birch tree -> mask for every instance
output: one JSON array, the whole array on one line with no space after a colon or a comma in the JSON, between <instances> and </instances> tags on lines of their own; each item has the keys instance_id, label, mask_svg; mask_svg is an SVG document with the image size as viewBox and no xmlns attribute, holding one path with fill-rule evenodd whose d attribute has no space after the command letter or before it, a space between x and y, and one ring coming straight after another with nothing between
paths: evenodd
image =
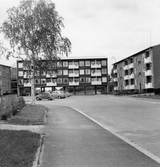
<instances>
[{"instance_id":1,"label":"birch tree","mask_svg":"<svg viewBox=\"0 0 160 167\"><path fill-rule=\"evenodd\" d=\"M60 58L60 55L64 55L68 56L71 51L71 42L67 37L63 37L61 31L63 27L64 29L63 19L55 9L55 4L48 0L24 0L20 2L19 7L13 7L6 11L8 15L7 18L3 23L0 29L0 32L4 34L5 39L9 40L10 48L1 49L3 54L8 58L12 56L23 60L24 64L26 65L30 72L31 83L31 87L32 105L35 101L34 95L35 95L34 89L35 90L34 82L36 70L42 69L41 71L48 69L54 71L56 70L54 62ZM41 60L46 60L45 63ZM40 63L43 62L43 65ZM5 49L5 53L4 52Z\"/></svg>"}]
</instances>

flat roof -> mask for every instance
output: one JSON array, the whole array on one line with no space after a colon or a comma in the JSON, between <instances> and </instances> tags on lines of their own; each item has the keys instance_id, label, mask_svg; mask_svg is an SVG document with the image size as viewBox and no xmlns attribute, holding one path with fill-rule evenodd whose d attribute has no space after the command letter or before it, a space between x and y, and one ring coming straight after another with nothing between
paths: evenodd
<instances>
[{"instance_id":1,"label":"flat roof","mask_svg":"<svg viewBox=\"0 0 160 167\"><path fill-rule=\"evenodd\" d=\"M75 60L82 59L107 59L107 56L85 56L87 57L83 56L69 56L67 57L60 57L60 59L64 60L68 60L77 59Z\"/></svg>"}]
</instances>

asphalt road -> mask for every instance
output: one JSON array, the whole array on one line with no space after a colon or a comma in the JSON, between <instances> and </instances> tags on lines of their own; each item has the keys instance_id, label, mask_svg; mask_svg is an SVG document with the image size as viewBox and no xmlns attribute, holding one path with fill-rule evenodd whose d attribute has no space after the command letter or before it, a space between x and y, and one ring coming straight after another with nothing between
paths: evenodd
<instances>
[{"instance_id":1,"label":"asphalt road","mask_svg":"<svg viewBox=\"0 0 160 167\"><path fill-rule=\"evenodd\" d=\"M160 125L158 122L160 118L159 104L155 103L135 101L127 99L119 99L106 96L74 96L66 99L51 101L45 101L37 102L46 105L49 109L47 123L44 131L46 134L44 147L41 162L41 167L98 167L96 166L103 167L155 167L160 165L156 162L127 143L100 126L96 123L70 107L73 107L83 112L98 122L108 127L112 131L125 137L139 142L147 136L153 137L153 133L155 134L154 139L157 137ZM149 127L148 128L148 123L153 126ZM62 107L64 106L71 106L69 107ZM148 143L145 140L144 143Z\"/></svg>"}]
</instances>

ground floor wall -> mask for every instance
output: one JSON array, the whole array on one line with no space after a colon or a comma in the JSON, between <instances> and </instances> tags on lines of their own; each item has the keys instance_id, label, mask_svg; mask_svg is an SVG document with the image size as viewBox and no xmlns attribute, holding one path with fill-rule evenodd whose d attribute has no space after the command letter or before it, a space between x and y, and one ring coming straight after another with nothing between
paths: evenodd
<instances>
[{"instance_id":1,"label":"ground floor wall","mask_svg":"<svg viewBox=\"0 0 160 167\"><path fill-rule=\"evenodd\" d=\"M107 93L107 89L108 89L107 85L96 85L94 86L71 86L73 87L69 86L65 86L58 88L60 87L36 87L35 90L35 94L39 94L40 92L51 91L49 92L56 90L56 89L60 89L66 91L67 91L75 95L80 95L97 94L105 94ZM18 90L17 91L18 95L26 96L30 96L31 94L31 87L18 87Z\"/></svg>"}]
</instances>

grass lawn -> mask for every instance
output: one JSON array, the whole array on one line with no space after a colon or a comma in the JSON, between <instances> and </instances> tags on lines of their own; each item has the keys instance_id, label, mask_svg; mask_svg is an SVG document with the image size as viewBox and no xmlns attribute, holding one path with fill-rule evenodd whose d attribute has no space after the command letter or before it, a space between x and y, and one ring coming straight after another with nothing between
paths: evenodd
<instances>
[{"instance_id":1,"label":"grass lawn","mask_svg":"<svg viewBox=\"0 0 160 167\"><path fill-rule=\"evenodd\" d=\"M4 130L0 130L0 167L32 167L33 162L35 157L34 157L40 144L40 134L34 133L27 131L16 131Z\"/></svg>"},{"instance_id":2,"label":"grass lawn","mask_svg":"<svg viewBox=\"0 0 160 167\"><path fill-rule=\"evenodd\" d=\"M25 107L21 109L20 113L19 113L16 115L11 117L11 119L7 122L11 124L27 125L39 125L43 124L44 120L45 113L46 109L44 106L38 105L33 105L35 106L30 105L26 105Z\"/></svg>"}]
</instances>

